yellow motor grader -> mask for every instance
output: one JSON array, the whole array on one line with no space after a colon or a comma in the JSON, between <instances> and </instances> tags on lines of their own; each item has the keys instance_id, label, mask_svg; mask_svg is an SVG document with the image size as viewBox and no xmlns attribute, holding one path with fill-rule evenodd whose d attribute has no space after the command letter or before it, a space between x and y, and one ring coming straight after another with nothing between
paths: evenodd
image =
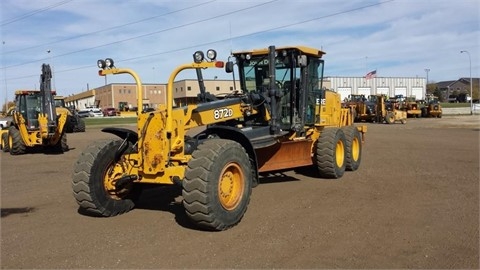
<instances>
[{"instance_id":1,"label":"yellow motor grader","mask_svg":"<svg viewBox=\"0 0 480 270\"><path fill-rule=\"evenodd\" d=\"M127 212L134 208L139 189L153 185L179 185L182 189L183 205L187 215L193 223L206 230L225 230L239 223L246 212L252 190L259 182L259 175L311 165L317 169L319 178L341 178L345 171L356 171L360 166L363 141L367 126L354 126L349 108L342 108L340 97L337 93L322 88L324 51L307 47L279 47L271 46L263 49L234 52L226 63L216 60L216 51L194 52L193 62L178 66L170 75L167 87L167 102L152 112L138 112L136 130L120 128L103 128L104 132L115 134L120 138L94 142L85 149L74 166L72 180L73 193L81 212L96 216L113 216ZM173 103L173 84L178 74L185 70L196 70L200 89L198 103L175 107ZM202 69L223 68L239 80L239 89L235 88L229 95L215 96L206 91L203 81ZM136 80L138 108L142 107L142 83L134 70L115 67L112 59L98 60L99 75L129 74ZM235 65L238 69L238 75L234 71ZM200 129L192 135L194 128Z\"/></svg>"},{"instance_id":2,"label":"yellow motor grader","mask_svg":"<svg viewBox=\"0 0 480 270\"><path fill-rule=\"evenodd\" d=\"M400 101L395 98L391 98L388 100L386 100L386 95L381 94L371 96L371 101L376 100L376 109L375 107L376 118L375 122L379 123L383 123L392 124L398 122L405 124L407 120L407 112L400 109Z\"/></svg>"},{"instance_id":3,"label":"yellow motor grader","mask_svg":"<svg viewBox=\"0 0 480 270\"><path fill-rule=\"evenodd\" d=\"M15 108L12 113L12 120L7 130L1 130L2 150L8 152L12 155L18 155L26 153L30 148L41 147L47 151L63 152L68 150L67 139L64 128L67 120L67 112L57 112L55 109L55 103L53 97L56 93L51 90L51 80L52 74L49 64L43 64L40 79L40 90L19 90L15 91Z\"/></svg>"}]
</instances>

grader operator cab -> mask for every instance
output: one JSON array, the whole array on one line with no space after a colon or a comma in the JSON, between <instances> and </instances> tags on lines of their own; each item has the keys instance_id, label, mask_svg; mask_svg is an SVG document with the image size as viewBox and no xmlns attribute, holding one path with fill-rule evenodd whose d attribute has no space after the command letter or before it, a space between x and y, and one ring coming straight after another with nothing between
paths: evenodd
<instances>
[{"instance_id":1,"label":"grader operator cab","mask_svg":"<svg viewBox=\"0 0 480 270\"><path fill-rule=\"evenodd\" d=\"M194 54L194 62L177 67L170 75L167 86L167 103L160 106L155 111L138 113L136 131L119 128L104 128L104 132L115 134L121 138L95 142L86 148L74 166L72 185L74 196L82 211L96 216L113 216L127 212L132 209L142 187L150 186L144 184L179 185L182 189L183 205L188 217L199 227L210 230L225 230L240 222L249 204L252 187L257 185L261 174L307 166L316 167L320 178L341 178L345 170L356 171L360 165L365 126L354 126L349 109L341 108L340 96L335 92L322 89L323 68L322 51L306 47L289 47L277 48L271 46L267 49L236 52L231 56L235 61L222 62L216 60L216 51L210 50L205 54L199 51ZM219 97L209 94L203 85L202 70L209 68L225 68L226 72L232 72L237 65L240 90L235 88L230 95ZM173 108L173 84L178 73L189 69L196 70L200 88L199 103ZM142 107L142 85L138 75L131 69L115 68L112 59L98 60L100 76L112 74L130 74L136 80L138 107ZM189 135L197 127L201 127L199 132Z\"/></svg>"},{"instance_id":2,"label":"grader operator cab","mask_svg":"<svg viewBox=\"0 0 480 270\"><path fill-rule=\"evenodd\" d=\"M55 103L53 97L55 92L51 90L51 70L49 65L43 63L42 68L42 73L40 77L40 91L34 90L19 90L15 92L15 109L13 112L12 122L8 130L2 130L1 133L3 151L15 155L24 154L29 149L36 147L42 147L46 150L52 150L56 152L63 152L68 150L67 139L64 129L67 119L67 112L56 112L55 107Z\"/></svg>"}]
</instances>

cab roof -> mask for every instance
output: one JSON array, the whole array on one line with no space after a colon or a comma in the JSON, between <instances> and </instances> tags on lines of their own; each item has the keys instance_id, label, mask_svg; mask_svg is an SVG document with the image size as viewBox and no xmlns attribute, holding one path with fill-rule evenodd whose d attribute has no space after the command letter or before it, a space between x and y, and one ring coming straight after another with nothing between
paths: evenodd
<instances>
[{"instance_id":1,"label":"cab roof","mask_svg":"<svg viewBox=\"0 0 480 270\"><path fill-rule=\"evenodd\" d=\"M284 46L282 47L276 47L275 49L276 51L287 50L297 50L303 53L303 54L315 57L322 57L322 55L326 54L325 52L311 47L303 46ZM244 54L249 53L253 55L261 55L268 54L269 50L268 48L263 48L259 49L256 49L243 51L233 52L232 54L236 55L239 54Z\"/></svg>"},{"instance_id":2,"label":"cab roof","mask_svg":"<svg viewBox=\"0 0 480 270\"><path fill-rule=\"evenodd\" d=\"M22 95L33 94L40 93L40 90L16 90L15 93L15 95ZM51 90L52 95L56 95L56 91L55 90Z\"/></svg>"}]
</instances>

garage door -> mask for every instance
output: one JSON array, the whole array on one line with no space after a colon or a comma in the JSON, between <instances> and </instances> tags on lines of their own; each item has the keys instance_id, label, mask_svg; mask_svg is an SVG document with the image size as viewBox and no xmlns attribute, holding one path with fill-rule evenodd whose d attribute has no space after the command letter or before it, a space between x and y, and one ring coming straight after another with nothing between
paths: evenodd
<instances>
[{"instance_id":1,"label":"garage door","mask_svg":"<svg viewBox=\"0 0 480 270\"><path fill-rule=\"evenodd\" d=\"M341 97L342 102L345 98L348 98L349 94L350 96L352 92L352 88L350 87L341 87L337 88L337 93L339 93Z\"/></svg>"},{"instance_id":2,"label":"garage door","mask_svg":"<svg viewBox=\"0 0 480 270\"><path fill-rule=\"evenodd\" d=\"M407 88L405 87L396 87L395 90L395 96L399 95L403 95L405 98L407 95Z\"/></svg>"},{"instance_id":3,"label":"garage door","mask_svg":"<svg viewBox=\"0 0 480 270\"><path fill-rule=\"evenodd\" d=\"M388 87L377 87L377 90L376 94L380 94L378 95L382 94L387 96L388 97L390 96L389 89Z\"/></svg>"},{"instance_id":4,"label":"garage door","mask_svg":"<svg viewBox=\"0 0 480 270\"><path fill-rule=\"evenodd\" d=\"M415 96L416 100L422 100L424 99L423 94L423 88L421 87L413 87L412 90L412 96Z\"/></svg>"},{"instance_id":5,"label":"garage door","mask_svg":"<svg viewBox=\"0 0 480 270\"><path fill-rule=\"evenodd\" d=\"M359 87L358 89L358 93L359 95L363 95L367 98L370 94L371 96L371 88L369 87Z\"/></svg>"}]
</instances>

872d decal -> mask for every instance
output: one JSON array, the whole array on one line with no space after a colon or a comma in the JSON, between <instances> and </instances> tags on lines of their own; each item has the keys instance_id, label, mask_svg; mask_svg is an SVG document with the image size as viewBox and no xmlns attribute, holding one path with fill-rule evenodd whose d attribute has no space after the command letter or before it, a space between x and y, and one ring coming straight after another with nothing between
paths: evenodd
<instances>
[{"instance_id":1,"label":"872d decal","mask_svg":"<svg viewBox=\"0 0 480 270\"><path fill-rule=\"evenodd\" d=\"M229 108L221 108L213 111L215 121L216 120L223 118L227 118L233 116L233 110Z\"/></svg>"}]
</instances>

